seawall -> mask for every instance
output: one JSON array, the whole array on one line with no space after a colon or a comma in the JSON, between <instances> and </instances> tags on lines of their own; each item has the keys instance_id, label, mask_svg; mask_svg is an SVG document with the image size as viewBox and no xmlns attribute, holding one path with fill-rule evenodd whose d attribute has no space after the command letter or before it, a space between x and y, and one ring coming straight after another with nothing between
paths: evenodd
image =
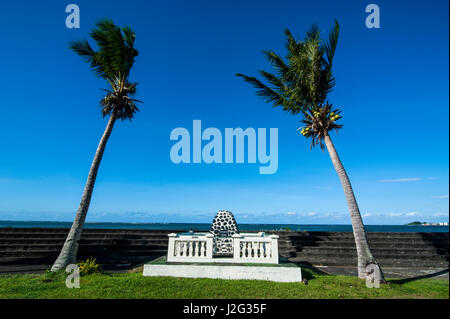
<instances>
[{"instance_id":1,"label":"seawall","mask_svg":"<svg viewBox=\"0 0 450 319\"><path fill-rule=\"evenodd\" d=\"M109 229L84 229L80 243L78 257L81 261L93 256L101 264L105 270L118 270L129 269L167 253L168 238L167 234L173 232L180 232L180 230ZM420 273L424 270L441 269L448 269L449 263L448 255L449 241L449 233L387 233L373 232L367 234L372 251L382 267L399 268L405 267L415 269ZM0 228L0 272L31 272L49 269L59 253L69 229L65 228L7 228ZM285 257L292 261L316 267L344 267L356 268L356 249L352 232L302 232L280 231L275 233L279 235L279 252L281 257Z\"/></svg>"}]
</instances>

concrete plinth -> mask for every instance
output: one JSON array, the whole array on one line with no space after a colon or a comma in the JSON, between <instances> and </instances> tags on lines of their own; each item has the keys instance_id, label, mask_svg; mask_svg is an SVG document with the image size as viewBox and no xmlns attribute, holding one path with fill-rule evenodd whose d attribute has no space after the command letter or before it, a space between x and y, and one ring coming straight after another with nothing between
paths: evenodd
<instances>
[{"instance_id":1,"label":"concrete plinth","mask_svg":"<svg viewBox=\"0 0 450 319\"><path fill-rule=\"evenodd\" d=\"M184 265L162 264L155 264L149 263L144 265L143 276L166 276L173 277L196 278L229 279L242 279L263 280L279 282L301 282L302 280L301 268L299 267L262 266L238 266L231 265L227 266L211 265Z\"/></svg>"}]
</instances>

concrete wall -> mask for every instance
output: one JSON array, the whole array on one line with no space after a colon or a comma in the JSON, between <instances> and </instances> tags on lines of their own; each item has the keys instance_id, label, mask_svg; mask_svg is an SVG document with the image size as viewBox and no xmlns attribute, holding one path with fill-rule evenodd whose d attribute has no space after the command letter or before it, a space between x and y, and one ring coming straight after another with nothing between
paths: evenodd
<instances>
[{"instance_id":1,"label":"concrete wall","mask_svg":"<svg viewBox=\"0 0 450 319\"><path fill-rule=\"evenodd\" d=\"M167 254L168 233L181 230L133 230L111 229L84 229L82 237L78 257L83 260L89 257L95 257L99 263L103 265L105 269L115 270L126 269L146 262L156 257ZM449 233L368 233L368 238L374 255L383 267L448 268ZM0 228L0 272L11 272L36 271L48 269L56 258L65 240L68 230L64 228ZM280 236L279 243L279 255L293 261L311 265L332 266L356 266L356 251L352 233L346 232L273 232Z\"/></svg>"}]
</instances>

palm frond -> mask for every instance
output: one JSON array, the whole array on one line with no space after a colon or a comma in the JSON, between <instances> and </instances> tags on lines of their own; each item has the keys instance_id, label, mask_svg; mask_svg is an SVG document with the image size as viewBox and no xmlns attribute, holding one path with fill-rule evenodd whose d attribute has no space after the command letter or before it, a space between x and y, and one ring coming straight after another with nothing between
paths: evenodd
<instances>
[{"instance_id":1,"label":"palm frond","mask_svg":"<svg viewBox=\"0 0 450 319\"><path fill-rule=\"evenodd\" d=\"M129 82L128 78L138 52L134 47L135 34L130 27L125 27L121 28L117 26L109 18L98 22L95 28L91 31L90 35L97 45L97 51L94 50L86 40L81 40L70 42L70 48L88 62L95 73L100 77L104 78L111 86L111 90L105 90L107 93L104 98L100 101L103 116L115 114L113 115L121 119L132 119L135 112L140 110L135 104L140 101L131 97L136 93L137 83Z\"/></svg>"},{"instance_id":2,"label":"palm frond","mask_svg":"<svg viewBox=\"0 0 450 319\"><path fill-rule=\"evenodd\" d=\"M245 81L253 85L257 89L256 94L259 96L266 98L266 102L272 103L274 107L278 106L282 106L284 110L293 113L298 113L299 109L295 105L294 103L280 93L266 85L254 77L247 76L242 74L235 74L238 76L244 78Z\"/></svg>"},{"instance_id":3,"label":"palm frond","mask_svg":"<svg viewBox=\"0 0 450 319\"><path fill-rule=\"evenodd\" d=\"M304 124L309 127L308 132L302 131L306 137L311 137L312 147L318 145L323 146L322 142L328 131L341 129L342 125L336 123L336 115L341 111L337 109L332 112L332 105L327 101L327 97L335 85L335 79L332 72L332 64L337 45L339 34L339 24L335 19L335 24L328 37L328 42L323 41L320 36L320 30L317 25L313 25L308 31L303 40L297 40L288 29L285 30L287 55L284 59L270 50L262 51L275 72L271 73L266 71L258 71L263 80L241 74L236 74L256 88L256 94L275 106L282 106L284 110L294 114L302 112Z\"/></svg>"},{"instance_id":4,"label":"palm frond","mask_svg":"<svg viewBox=\"0 0 450 319\"><path fill-rule=\"evenodd\" d=\"M327 58L328 68L331 69L332 64L334 56L337 46L339 34L340 27L337 20L335 20L335 25L333 29L330 32L328 41L325 45L325 50Z\"/></svg>"}]
</instances>

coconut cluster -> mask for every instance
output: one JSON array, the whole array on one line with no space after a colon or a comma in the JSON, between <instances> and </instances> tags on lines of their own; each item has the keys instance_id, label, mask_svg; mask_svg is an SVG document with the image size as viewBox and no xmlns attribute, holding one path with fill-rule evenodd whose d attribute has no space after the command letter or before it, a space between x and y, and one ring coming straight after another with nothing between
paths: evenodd
<instances>
[{"instance_id":1,"label":"coconut cluster","mask_svg":"<svg viewBox=\"0 0 450 319\"><path fill-rule=\"evenodd\" d=\"M336 121L337 120L341 117L340 116L339 114L336 114L333 112L330 113L330 118L332 121Z\"/></svg>"},{"instance_id":2,"label":"coconut cluster","mask_svg":"<svg viewBox=\"0 0 450 319\"><path fill-rule=\"evenodd\" d=\"M307 128L303 128L300 133L304 136L305 136L305 137L310 135L311 133L311 128L309 127L305 127Z\"/></svg>"}]
</instances>

